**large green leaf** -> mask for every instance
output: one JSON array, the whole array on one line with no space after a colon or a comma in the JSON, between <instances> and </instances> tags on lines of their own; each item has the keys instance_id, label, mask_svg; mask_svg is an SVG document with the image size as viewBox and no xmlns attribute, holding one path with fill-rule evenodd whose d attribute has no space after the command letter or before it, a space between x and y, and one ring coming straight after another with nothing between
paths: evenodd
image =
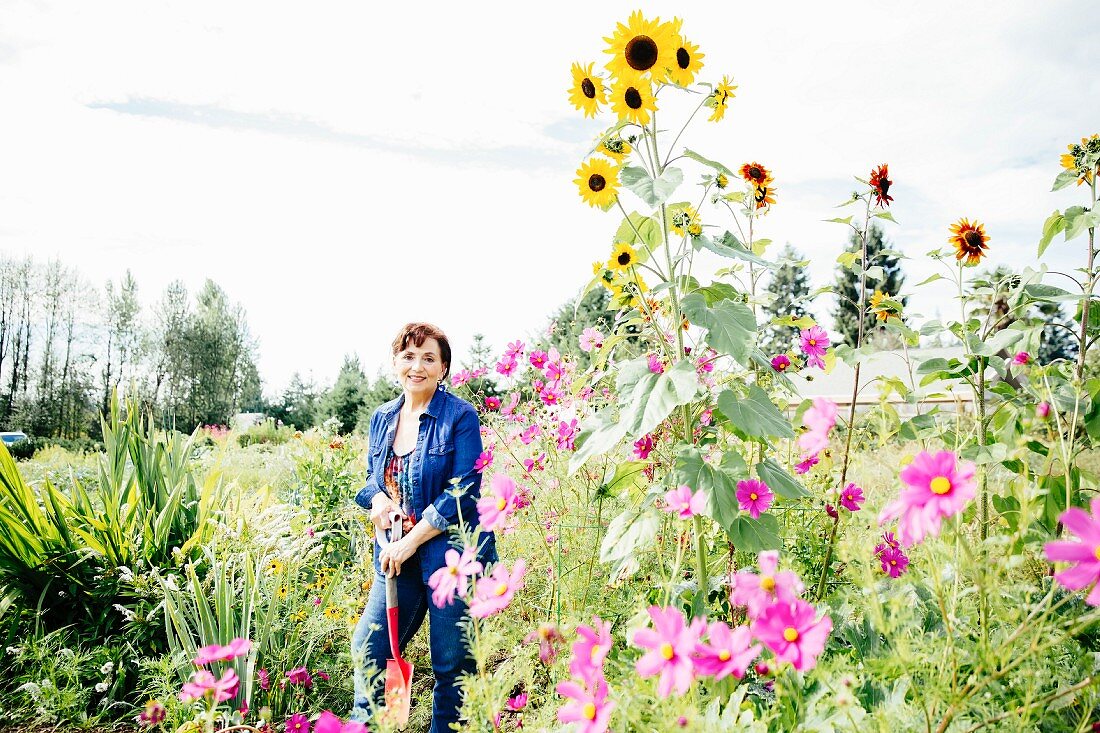
<instances>
[{"instance_id":1,"label":"large green leaf","mask_svg":"<svg viewBox=\"0 0 1100 733\"><path fill-rule=\"evenodd\" d=\"M701 247L721 256L750 262L770 269L774 269L774 264L760 257L745 247L730 232L726 232L720 240L715 241L704 235L693 238L693 244Z\"/></svg>"},{"instance_id":2,"label":"large green leaf","mask_svg":"<svg viewBox=\"0 0 1100 733\"><path fill-rule=\"evenodd\" d=\"M649 206L656 207L665 202L683 181L683 174L680 169L673 167L666 168L659 177L654 178L642 167L628 166L621 170L620 177L624 185L636 194Z\"/></svg>"},{"instance_id":3,"label":"large green leaf","mask_svg":"<svg viewBox=\"0 0 1100 733\"><path fill-rule=\"evenodd\" d=\"M720 394L717 401L718 408L734 427L749 438L759 438L772 437L793 439L795 435L790 423L787 419L770 400L766 392L756 385L752 385L746 398L731 390L727 389Z\"/></svg>"},{"instance_id":4,"label":"large green leaf","mask_svg":"<svg viewBox=\"0 0 1100 733\"><path fill-rule=\"evenodd\" d=\"M723 458L721 466L717 467L704 461L700 449L694 446L683 446L676 455L674 466L674 479L677 484L685 484L695 491L703 490L707 498L707 510L709 515L727 531L731 528L739 513L739 506L736 496L736 483L738 479L747 478L747 467L743 459L734 449L728 450Z\"/></svg>"},{"instance_id":5,"label":"large green leaf","mask_svg":"<svg viewBox=\"0 0 1100 733\"><path fill-rule=\"evenodd\" d=\"M631 212L621 223L615 235L615 241L628 243L643 252L648 253L661 244L662 239L660 223L651 217L641 215L636 212ZM640 257L639 261L644 261Z\"/></svg>"},{"instance_id":6,"label":"large green leaf","mask_svg":"<svg viewBox=\"0 0 1100 733\"><path fill-rule=\"evenodd\" d=\"M685 149L682 154L684 156L708 166L732 178L738 176L734 172L722 164L718 162L708 159L701 155L689 149Z\"/></svg>"},{"instance_id":7,"label":"large green leaf","mask_svg":"<svg viewBox=\"0 0 1100 733\"><path fill-rule=\"evenodd\" d=\"M746 552L756 552L781 549L782 543L779 534L779 527L777 518L771 514L767 513L762 515L757 519L747 516L738 516L728 531L731 541L738 550Z\"/></svg>"},{"instance_id":8,"label":"large green leaf","mask_svg":"<svg viewBox=\"0 0 1100 733\"><path fill-rule=\"evenodd\" d=\"M658 512L651 507L640 510L629 509L611 520L600 548L600 561L604 563L615 563L616 567L612 570L612 578L616 579L633 574L639 566L637 555L652 543L660 527L661 518Z\"/></svg>"},{"instance_id":9,"label":"large green leaf","mask_svg":"<svg viewBox=\"0 0 1100 733\"><path fill-rule=\"evenodd\" d=\"M760 479L779 495L787 499L794 499L811 495L809 491L798 481L770 457L764 461L756 465L756 472Z\"/></svg>"},{"instance_id":10,"label":"large green leaf","mask_svg":"<svg viewBox=\"0 0 1100 733\"><path fill-rule=\"evenodd\" d=\"M690 322L707 330L706 339L707 343L718 352L732 356L738 363L751 368L751 355L754 347L757 328L756 320L750 308L743 303L730 300L721 300L708 307L704 296L699 293L692 293L683 299L681 307Z\"/></svg>"},{"instance_id":11,"label":"large green leaf","mask_svg":"<svg viewBox=\"0 0 1100 733\"><path fill-rule=\"evenodd\" d=\"M1060 211L1056 210L1044 221L1043 233L1038 245L1038 256L1041 257L1055 236L1066 229L1066 220Z\"/></svg>"}]
</instances>

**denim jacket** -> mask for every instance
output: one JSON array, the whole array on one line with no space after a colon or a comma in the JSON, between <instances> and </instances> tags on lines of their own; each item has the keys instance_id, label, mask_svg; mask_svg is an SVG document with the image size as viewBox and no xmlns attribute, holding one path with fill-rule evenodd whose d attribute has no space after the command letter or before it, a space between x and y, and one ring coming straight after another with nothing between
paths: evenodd
<instances>
[{"instance_id":1,"label":"denim jacket","mask_svg":"<svg viewBox=\"0 0 1100 733\"><path fill-rule=\"evenodd\" d=\"M419 431L410 469L413 507L416 515L443 532L422 545L418 551L423 579L427 580L434 571L446 565L445 554L450 545L448 530L459 523L459 513L467 526L477 525L476 504L480 496L481 474L474 470L474 465L482 450L480 427L476 411L472 405L444 390L437 390L420 420ZM404 399L403 395L377 408L370 421L366 485L354 497L357 504L369 512L374 496L385 491L382 483L388 451L394 441L399 415ZM496 561L495 536L489 531L480 534L478 559L484 563ZM451 478L459 478L457 486L465 489L459 498L450 493ZM380 549L376 539L374 551L375 570L380 573L379 559Z\"/></svg>"}]
</instances>

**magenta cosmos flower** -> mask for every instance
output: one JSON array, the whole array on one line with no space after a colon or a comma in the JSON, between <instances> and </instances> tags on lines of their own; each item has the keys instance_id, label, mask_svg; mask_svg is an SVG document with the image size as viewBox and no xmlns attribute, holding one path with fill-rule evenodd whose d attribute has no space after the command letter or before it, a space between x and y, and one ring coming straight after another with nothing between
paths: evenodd
<instances>
[{"instance_id":1,"label":"magenta cosmos flower","mask_svg":"<svg viewBox=\"0 0 1100 733\"><path fill-rule=\"evenodd\" d=\"M907 555L898 547L886 547L876 554L877 555L884 573L888 574L891 578L897 578L906 571L910 561Z\"/></svg>"},{"instance_id":2,"label":"magenta cosmos flower","mask_svg":"<svg viewBox=\"0 0 1100 733\"><path fill-rule=\"evenodd\" d=\"M639 460L647 460L654 447L654 441L651 434L647 434L633 443L633 450L635 458Z\"/></svg>"},{"instance_id":3,"label":"magenta cosmos flower","mask_svg":"<svg viewBox=\"0 0 1100 733\"><path fill-rule=\"evenodd\" d=\"M466 548L461 554L456 550L452 548L445 553L445 565L434 572L428 580L429 587L433 589L432 598L433 603L439 608L453 604L456 595L464 598L468 591L469 579L482 571L482 564L476 560L476 551L472 548Z\"/></svg>"},{"instance_id":4,"label":"magenta cosmos flower","mask_svg":"<svg viewBox=\"0 0 1100 733\"><path fill-rule=\"evenodd\" d=\"M831 618L827 615L816 619L816 609L810 604L800 599L790 603L774 603L751 626L753 634L773 652L779 662L790 661L796 670L804 671L814 668L817 658L824 649L826 640L832 628Z\"/></svg>"},{"instance_id":5,"label":"magenta cosmos flower","mask_svg":"<svg viewBox=\"0 0 1100 733\"><path fill-rule=\"evenodd\" d=\"M1013 358L1013 362L1017 365L1021 366L1026 365L1030 362L1030 357L1029 353L1025 351L1022 351L1015 354Z\"/></svg>"},{"instance_id":6,"label":"magenta cosmos flower","mask_svg":"<svg viewBox=\"0 0 1100 733\"><path fill-rule=\"evenodd\" d=\"M756 479L740 480L737 484L736 497L739 503L740 509L748 512L752 518L756 519L769 509L774 499L774 494L764 482Z\"/></svg>"},{"instance_id":7,"label":"magenta cosmos flower","mask_svg":"<svg viewBox=\"0 0 1100 733\"><path fill-rule=\"evenodd\" d=\"M481 473L493 463L494 455L492 449L481 452L479 456L475 461L474 467L477 472Z\"/></svg>"},{"instance_id":8,"label":"magenta cosmos flower","mask_svg":"<svg viewBox=\"0 0 1100 733\"><path fill-rule=\"evenodd\" d=\"M802 330L800 336L801 347L807 358L807 366L825 369L825 363L823 358L830 343L829 335L822 327L814 325L808 329Z\"/></svg>"},{"instance_id":9,"label":"magenta cosmos flower","mask_svg":"<svg viewBox=\"0 0 1100 733\"><path fill-rule=\"evenodd\" d=\"M558 721L562 723L575 723L577 733L604 733L608 728L611 713L616 703L607 700L608 688L605 679L601 676L590 686L584 685L572 680L560 682L557 686L557 692L570 700L557 711Z\"/></svg>"},{"instance_id":10,"label":"magenta cosmos flower","mask_svg":"<svg viewBox=\"0 0 1100 733\"><path fill-rule=\"evenodd\" d=\"M582 333L579 339L580 348L585 352L590 352L594 349L598 349L602 347L604 339L603 335L598 329L591 327L586 327Z\"/></svg>"},{"instance_id":11,"label":"magenta cosmos flower","mask_svg":"<svg viewBox=\"0 0 1100 733\"><path fill-rule=\"evenodd\" d=\"M494 615L507 607L516 591L524 587L523 579L526 569L525 561L521 558L516 561L511 573L503 563L497 563L490 575L477 580L469 607L470 614L478 619Z\"/></svg>"},{"instance_id":12,"label":"magenta cosmos flower","mask_svg":"<svg viewBox=\"0 0 1100 733\"><path fill-rule=\"evenodd\" d=\"M670 607L663 609L655 605L649 607L648 612L655 627L640 630L634 633L633 644L650 650L636 662L636 671L643 679L659 674L658 695L665 699L674 691L678 694L685 694L694 678L692 657L697 643L705 626L705 622L701 620L688 624L678 608Z\"/></svg>"},{"instance_id":13,"label":"magenta cosmos flower","mask_svg":"<svg viewBox=\"0 0 1100 733\"><path fill-rule=\"evenodd\" d=\"M301 666L286 672L285 675L289 683L293 685L300 685L305 688L312 688L313 679L309 672L307 667Z\"/></svg>"},{"instance_id":14,"label":"magenta cosmos flower","mask_svg":"<svg viewBox=\"0 0 1100 733\"><path fill-rule=\"evenodd\" d=\"M251 647L251 642L245 638L233 638L229 645L208 645L197 650L193 663L198 666L204 666L216 661L228 662L247 653Z\"/></svg>"},{"instance_id":15,"label":"magenta cosmos flower","mask_svg":"<svg viewBox=\"0 0 1100 733\"><path fill-rule=\"evenodd\" d=\"M706 509L706 495L701 489L693 493L688 485L682 485L667 492L664 496L666 506L665 511L676 513L680 519L689 519L694 516L703 514Z\"/></svg>"},{"instance_id":16,"label":"magenta cosmos flower","mask_svg":"<svg viewBox=\"0 0 1100 733\"><path fill-rule=\"evenodd\" d=\"M865 501L865 497L862 488L851 482L849 482L847 486L841 494L839 504L852 513L860 510L861 504Z\"/></svg>"},{"instance_id":17,"label":"magenta cosmos flower","mask_svg":"<svg viewBox=\"0 0 1100 733\"><path fill-rule=\"evenodd\" d=\"M771 365L774 370L778 372L785 372L791 365L790 358L785 354L779 354L771 359Z\"/></svg>"},{"instance_id":18,"label":"magenta cosmos flower","mask_svg":"<svg viewBox=\"0 0 1100 733\"><path fill-rule=\"evenodd\" d=\"M1050 404L1045 401L1041 401L1036 407L1036 416L1040 419L1046 419L1049 415L1051 408Z\"/></svg>"},{"instance_id":19,"label":"magenta cosmos flower","mask_svg":"<svg viewBox=\"0 0 1100 733\"><path fill-rule=\"evenodd\" d=\"M1091 499L1091 515L1080 508L1071 507L1060 515L1059 520L1068 530L1078 537L1080 541L1063 540L1048 542L1044 547L1044 552L1047 559L1053 562L1067 562L1075 564L1054 575L1056 580L1070 590L1079 590L1090 585L1094 586L1085 599L1088 604L1094 606L1100 605L1100 586L1095 585L1100 579L1100 497Z\"/></svg>"},{"instance_id":20,"label":"magenta cosmos flower","mask_svg":"<svg viewBox=\"0 0 1100 733\"><path fill-rule=\"evenodd\" d=\"M698 674L713 676L717 681L731 675L738 679L742 678L754 659L760 654L762 648L759 644L751 645L751 632L748 626L740 626L734 629L719 621L713 621L708 627L708 643L696 643L695 667Z\"/></svg>"},{"instance_id":21,"label":"magenta cosmos flower","mask_svg":"<svg viewBox=\"0 0 1100 733\"><path fill-rule=\"evenodd\" d=\"M590 684L597 678L601 676L604 663L612 644L611 625L597 617L593 619L594 626L579 625L576 630L578 638L572 645L572 658L569 665L569 671L571 675Z\"/></svg>"},{"instance_id":22,"label":"magenta cosmos flower","mask_svg":"<svg viewBox=\"0 0 1100 733\"><path fill-rule=\"evenodd\" d=\"M510 518L518 508L519 498L514 480L502 473L497 473L492 476L490 494L480 497L476 504L480 523L483 529L487 531L495 531L506 527Z\"/></svg>"},{"instance_id":23,"label":"magenta cosmos flower","mask_svg":"<svg viewBox=\"0 0 1100 733\"><path fill-rule=\"evenodd\" d=\"M830 432L836 425L838 408L836 403L828 398L815 397L811 406L803 414L803 424L806 429L798 439L798 444L803 453L803 460L815 456L828 447L828 437Z\"/></svg>"},{"instance_id":24,"label":"magenta cosmos flower","mask_svg":"<svg viewBox=\"0 0 1100 733\"><path fill-rule=\"evenodd\" d=\"M649 353L647 359L648 367L651 373L658 374L663 373L665 369L664 364L660 356L655 353Z\"/></svg>"},{"instance_id":25,"label":"magenta cosmos flower","mask_svg":"<svg viewBox=\"0 0 1100 733\"><path fill-rule=\"evenodd\" d=\"M311 726L308 717L302 713L296 713L289 718L285 724L285 729L286 733L310 733Z\"/></svg>"},{"instance_id":26,"label":"magenta cosmos flower","mask_svg":"<svg viewBox=\"0 0 1100 733\"><path fill-rule=\"evenodd\" d=\"M363 723L352 721L345 723L337 716L330 711L326 710L321 713L313 728L313 733L366 733L367 729Z\"/></svg>"},{"instance_id":27,"label":"magenta cosmos flower","mask_svg":"<svg viewBox=\"0 0 1100 733\"><path fill-rule=\"evenodd\" d=\"M757 618L768 607L778 602L791 602L797 599L804 589L803 583L793 571L778 571L779 557L778 551L764 551L758 554L759 574L746 570L739 571L731 579L731 603L736 606L746 606L750 618Z\"/></svg>"},{"instance_id":28,"label":"magenta cosmos flower","mask_svg":"<svg viewBox=\"0 0 1100 733\"><path fill-rule=\"evenodd\" d=\"M959 513L976 493L975 466L972 462L959 462L955 453L943 451L933 454L922 450L898 475L908 488L902 490L898 498L884 509L879 518L879 525L898 518L897 536L901 546L908 547L921 542L926 535L938 536L943 519Z\"/></svg>"},{"instance_id":29,"label":"magenta cosmos flower","mask_svg":"<svg viewBox=\"0 0 1100 733\"><path fill-rule=\"evenodd\" d=\"M234 669L230 668L223 673L220 679L215 679L212 673L206 670L201 670L193 672L189 681L182 686L179 698L183 703L204 698L211 694L215 702L222 702L236 696L239 685L239 678Z\"/></svg>"}]
</instances>

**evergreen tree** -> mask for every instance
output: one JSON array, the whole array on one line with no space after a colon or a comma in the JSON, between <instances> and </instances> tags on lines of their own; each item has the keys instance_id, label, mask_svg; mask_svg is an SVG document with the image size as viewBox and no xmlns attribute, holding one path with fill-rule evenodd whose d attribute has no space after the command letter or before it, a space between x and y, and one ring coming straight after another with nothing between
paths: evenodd
<instances>
[{"instance_id":1,"label":"evergreen tree","mask_svg":"<svg viewBox=\"0 0 1100 733\"><path fill-rule=\"evenodd\" d=\"M285 424L303 431L315 426L318 422L318 416L322 394L313 381L304 381L300 374L296 372L292 376L291 380L278 402L268 406L265 411L271 416Z\"/></svg>"},{"instance_id":2,"label":"evergreen tree","mask_svg":"<svg viewBox=\"0 0 1100 733\"><path fill-rule=\"evenodd\" d=\"M890 253L891 249L877 224L871 224L868 230L867 241L868 268L882 268L882 277L867 277L864 301L865 307L864 330L865 342L876 335L875 331L884 331L884 327L870 312L870 299L876 289L905 305L907 297L897 298L905 279L898 256ZM835 287L837 298L836 308L833 313L835 334L846 343L854 346L857 338L859 317L857 304L860 300L860 268L857 264L855 269L841 266L838 271ZM862 248L858 233L853 231L846 252L862 255Z\"/></svg>"},{"instance_id":3,"label":"evergreen tree","mask_svg":"<svg viewBox=\"0 0 1100 733\"><path fill-rule=\"evenodd\" d=\"M472 372L485 368L489 370L486 374L467 383L466 388L475 401L488 396L499 396L500 392L494 378L494 370L495 362L491 346L486 342L483 334L474 334L473 340L468 359L462 363L462 368ZM451 367L451 376L457 370Z\"/></svg>"},{"instance_id":4,"label":"evergreen tree","mask_svg":"<svg viewBox=\"0 0 1100 733\"><path fill-rule=\"evenodd\" d=\"M369 421L375 410L379 407L395 398L401 393L401 389L393 378L380 369L364 394L364 402L360 408L357 427L358 432L366 434L369 430Z\"/></svg>"},{"instance_id":5,"label":"evergreen tree","mask_svg":"<svg viewBox=\"0 0 1100 733\"><path fill-rule=\"evenodd\" d=\"M542 350L547 350L552 347L557 348L559 352L573 354L578 361L577 367L578 372L582 372L589 367L596 352L584 352L579 347L580 337L586 328L596 328L606 337L611 333L614 314L608 311L610 295L605 287L595 287L580 299L572 298L560 306L552 315L544 336L539 339L533 347Z\"/></svg>"},{"instance_id":6,"label":"evergreen tree","mask_svg":"<svg viewBox=\"0 0 1100 733\"><path fill-rule=\"evenodd\" d=\"M807 316L814 317L807 308L810 291L809 275L802 256L788 243L781 252L779 260L783 263L774 273L766 289L773 297L770 303L763 306L763 310L769 320L785 316L800 318ZM768 327L760 340L760 348L769 355L797 349L799 338L799 328L784 326Z\"/></svg>"},{"instance_id":7,"label":"evergreen tree","mask_svg":"<svg viewBox=\"0 0 1100 733\"><path fill-rule=\"evenodd\" d=\"M1038 306L1039 317L1047 324L1044 328L1041 343L1037 357L1037 362L1044 365L1059 359L1074 361L1078 358L1078 345L1072 334L1066 329L1073 329L1075 324L1065 314L1060 303L1043 303Z\"/></svg>"},{"instance_id":8,"label":"evergreen tree","mask_svg":"<svg viewBox=\"0 0 1100 733\"><path fill-rule=\"evenodd\" d=\"M333 387L325 396L322 402L322 414L327 418L336 417L339 423L337 429L342 434L348 434L356 427L369 385L366 377L361 368L358 355L345 356L344 361Z\"/></svg>"}]
</instances>

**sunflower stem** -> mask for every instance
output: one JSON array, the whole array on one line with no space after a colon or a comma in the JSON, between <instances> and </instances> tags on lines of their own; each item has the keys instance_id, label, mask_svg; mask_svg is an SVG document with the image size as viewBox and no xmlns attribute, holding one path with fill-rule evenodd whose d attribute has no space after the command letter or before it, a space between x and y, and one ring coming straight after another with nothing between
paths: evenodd
<instances>
[{"instance_id":1,"label":"sunflower stem","mask_svg":"<svg viewBox=\"0 0 1100 733\"><path fill-rule=\"evenodd\" d=\"M684 124L681 129L677 134L670 146L663 165L666 167L669 165L673 150L674 150L678 141L699 110L704 106L710 95L706 95L700 103L695 109Z\"/></svg>"}]
</instances>

